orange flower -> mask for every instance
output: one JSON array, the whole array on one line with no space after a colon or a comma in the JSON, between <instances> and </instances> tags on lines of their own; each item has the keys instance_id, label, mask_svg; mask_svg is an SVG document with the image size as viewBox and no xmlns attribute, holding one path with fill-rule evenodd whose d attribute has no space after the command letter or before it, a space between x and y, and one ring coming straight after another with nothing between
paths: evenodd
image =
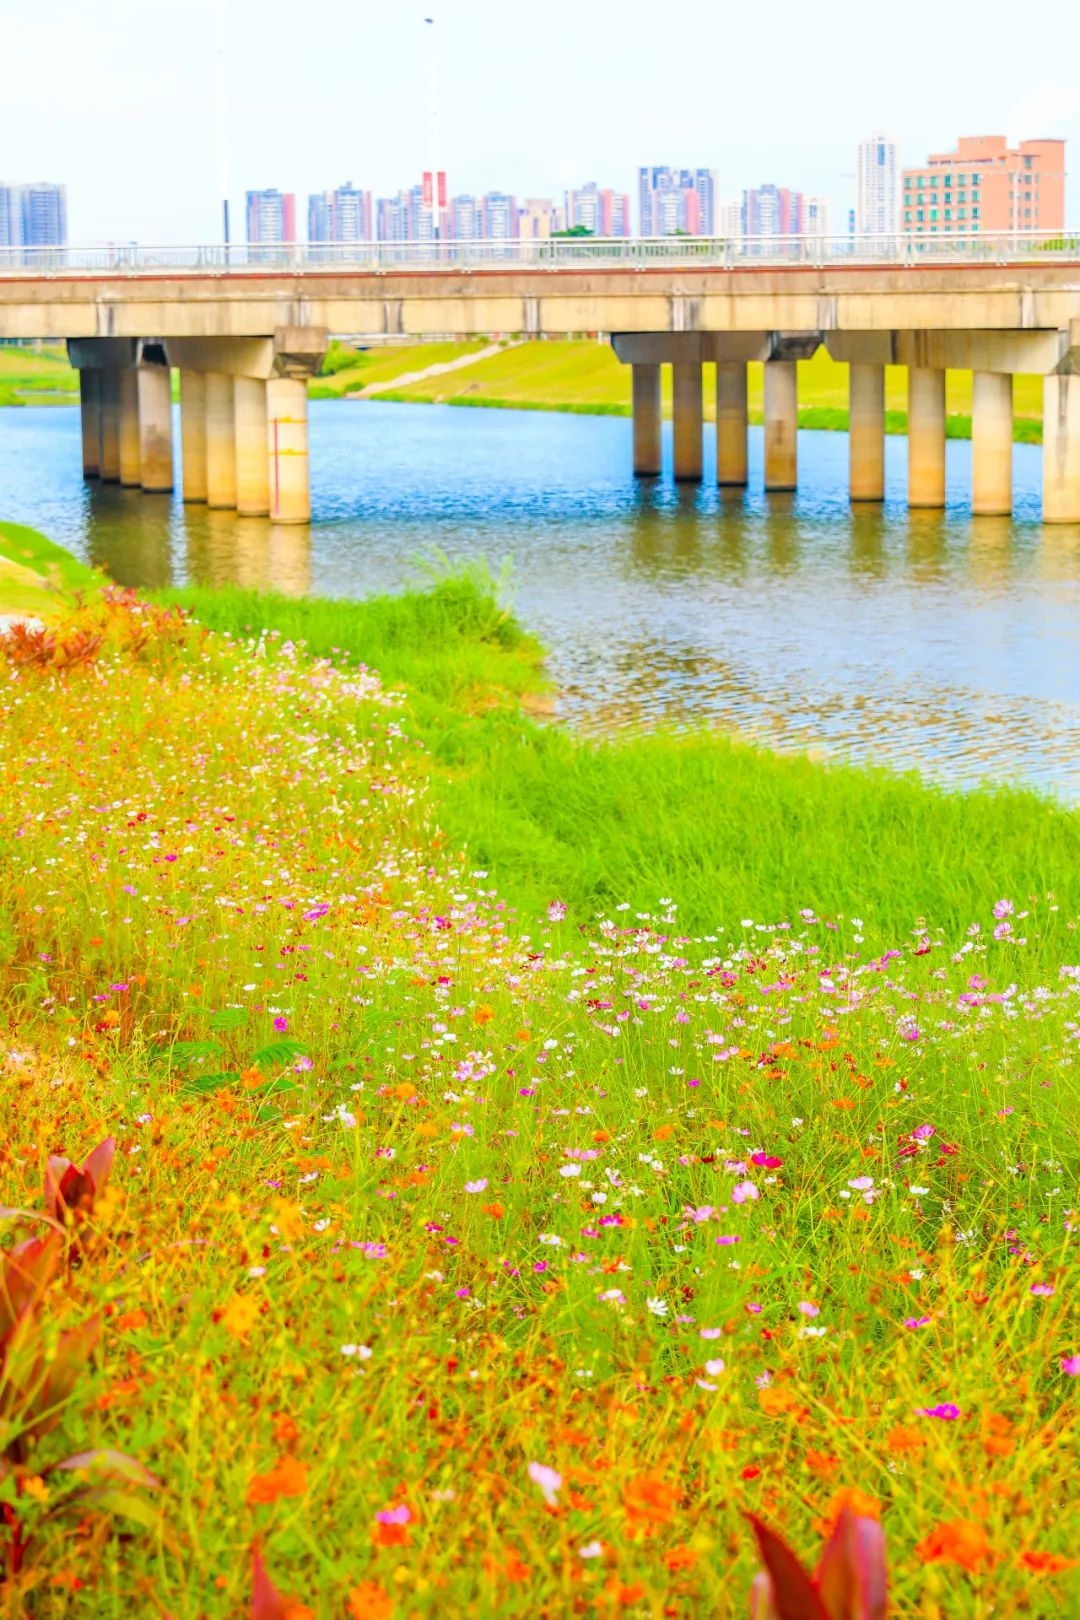
<instances>
[{"instance_id":1,"label":"orange flower","mask_svg":"<svg viewBox=\"0 0 1080 1620\"><path fill-rule=\"evenodd\" d=\"M651 1529L670 1523L681 1498L679 1489L660 1478L652 1475L641 1475L630 1480L624 1488L623 1499L630 1526Z\"/></svg>"},{"instance_id":2,"label":"orange flower","mask_svg":"<svg viewBox=\"0 0 1080 1620\"><path fill-rule=\"evenodd\" d=\"M505 1212L505 1208L503 1204L499 1202L494 1202L482 1206L483 1212L493 1219L500 1220L504 1218Z\"/></svg>"},{"instance_id":3,"label":"orange flower","mask_svg":"<svg viewBox=\"0 0 1080 1620\"><path fill-rule=\"evenodd\" d=\"M890 1430L886 1438L886 1443L890 1452L899 1455L909 1452L919 1452L926 1444L926 1434L921 1430L911 1425L899 1425Z\"/></svg>"},{"instance_id":4,"label":"orange flower","mask_svg":"<svg viewBox=\"0 0 1080 1620\"><path fill-rule=\"evenodd\" d=\"M924 1563L950 1563L958 1565L970 1573L977 1573L983 1567L991 1567L995 1558L985 1531L981 1525L969 1520L942 1522L915 1549L917 1555Z\"/></svg>"},{"instance_id":5,"label":"orange flower","mask_svg":"<svg viewBox=\"0 0 1080 1620\"><path fill-rule=\"evenodd\" d=\"M629 1606L640 1602L646 1597L646 1590L643 1584L639 1582L631 1585L624 1585L617 1576L612 1575L605 1585L605 1593L616 1606Z\"/></svg>"},{"instance_id":6,"label":"orange flower","mask_svg":"<svg viewBox=\"0 0 1080 1620\"><path fill-rule=\"evenodd\" d=\"M216 1314L217 1318L230 1334L239 1338L245 1337L254 1325L260 1315L260 1303L254 1296L236 1294Z\"/></svg>"},{"instance_id":7,"label":"orange flower","mask_svg":"<svg viewBox=\"0 0 1080 1620\"><path fill-rule=\"evenodd\" d=\"M307 1467L292 1456L283 1456L267 1474L252 1476L247 1495L247 1505L272 1504L283 1498L294 1498L303 1495L307 1487Z\"/></svg>"},{"instance_id":8,"label":"orange flower","mask_svg":"<svg viewBox=\"0 0 1080 1620\"><path fill-rule=\"evenodd\" d=\"M1077 1566L1080 1561L1047 1551L1029 1549L1021 1555L1021 1566L1034 1574L1057 1574Z\"/></svg>"},{"instance_id":9,"label":"orange flower","mask_svg":"<svg viewBox=\"0 0 1080 1620\"><path fill-rule=\"evenodd\" d=\"M264 1077L259 1067L251 1067L242 1071L240 1076L241 1082L245 1089L256 1089L264 1083Z\"/></svg>"},{"instance_id":10,"label":"orange flower","mask_svg":"<svg viewBox=\"0 0 1080 1620\"><path fill-rule=\"evenodd\" d=\"M383 1587L376 1581L364 1580L348 1594L348 1609L351 1620L389 1620L393 1612L393 1600Z\"/></svg>"},{"instance_id":11,"label":"orange flower","mask_svg":"<svg viewBox=\"0 0 1080 1620\"><path fill-rule=\"evenodd\" d=\"M380 1520L375 1523L373 1531L373 1545L377 1547L385 1547L404 1546L408 1544L410 1538L408 1525L393 1522L389 1523Z\"/></svg>"},{"instance_id":12,"label":"orange flower","mask_svg":"<svg viewBox=\"0 0 1080 1620\"><path fill-rule=\"evenodd\" d=\"M675 1573L684 1570L692 1569L697 1562L698 1554L691 1547L684 1545L679 1545L669 1550L664 1556L663 1561L669 1572Z\"/></svg>"},{"instance_id":13,"label":"orange flower","mask_svg":"<svg viewBox=\"0 0 1080 1620\"><path fill-rule=\"evenodd\" d=\"M494 1009L488 1005L479 1005L473 1010L472 1020L475 1025L482 1026L490 1022L495 1016Z\"/></svg>"},{"instance_id":14,"label":"orange flower","mask_svg":"<svg viewBox=\"0 0 1080 1620\"><path fill-rule=\"evenodd\" d=\"M846 1508L855 1518L867 1518L880 1521L881 1501L856 1487L842 1487L832 1495L822 1518L816 1522L815 1526L823 1536L830 1536L842 1513Z\"/></svg>"},{"instance_id":15,"label":"orange flower","mask_svg":"<svg viewBox=\"0 0 1080 1620\"><path fill-rule=\"evenodd\" d=\"M811 1449L806 1452L804 1460L805 1466L813 1473L822 1478L829 1478L835 1473L839 1466L839 1460L834 1456Z\"/></svg>"},{"instance_id":16,"label":"orange flower","mask_svg":"<svg viewBox=\"0 0 1080 1620\"><path fill-rule=\"evenodd\" d=\"M797 1396L790 1390L782 1385L770 1385L758 1390L758 1400L760 1408L766 1416L773 1417L791 1414L799 1410L799 1402Z\"/></svg>"}]
</instances>

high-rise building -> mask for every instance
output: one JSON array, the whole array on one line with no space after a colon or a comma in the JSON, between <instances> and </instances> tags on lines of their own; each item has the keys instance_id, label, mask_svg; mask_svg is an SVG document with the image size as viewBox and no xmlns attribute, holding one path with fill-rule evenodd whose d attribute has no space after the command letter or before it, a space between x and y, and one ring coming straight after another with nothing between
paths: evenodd
<instances>
[{"instance_id":1,"label":"high-rise building","mask_svg":"<svg viewBox=\"0 0 1080 1620\"><path fill-rule=\"evenodd\" d=\"M58 247L67 245L66 186L47 182L11 185L0 184L0 247Z\"/></svg>"},{"instance_id":2,"label":"high-rise building","mask_svg":"<svg viewBox=\"0 0 1080 1620\"><path fill-rule=\"evenodd\" d=\"M897 230L899 219L899 199L896 142L888 135L877 133L859 143L857 155L857 177L856 227L858 234L875 235L891 235Z\"/></svg>"},{"instance_id":3,"label":"high-rise building","mask_svg":"<svg viewBox=\"0 0 1080 1620\"><path fill-rule=\"evenodd\" d=\"M518 232L518 209L515 197L501 192L490 192L480 199L478 236L483 240L496 242L517 240Z\"/></svg>"},{"instance_id":4,"label":"high-rise building","mask_svg":"<svg viewBox=\"0 0 1080 1620\"><path fill-rule=\"evenodd\" d=\"M525 199L519 210L519 237L528 240L546 240L554 233L566 230L566 216L565 209L557 207L551 199Z\"/></svg>"},{"instance_id":5,"label":"high-rise building","mask_svg":"<svg viewBox=\"0 0 1080 1620\"><path fill-rule=\"evenodd\" d=\"M811 236L828 237L831 233L831 208L828 199L816 196L805 197L804 212L804 233Z\"/></svg>"},{"instance_id":6,"label":"high-rise building","mask_svg":"<svg viewBox=\"0 0 1080 1620\"><path fill-rule=\"evenodd\" d=\"M760 187L745 191L743 195L742 214L743 234L749 237L768 236L792 236L804 234L806 228L805 215L805 200L802 193L769 183Z\"/></svg>"},{"instance_id":7,"label":"high-rise building","mask_svg":"<svg viewBox=\"0 0 1080 1620\"><path fill-rule=\"evenodd\" d=\"M291 245L296 242L296 212L295 195L271 189L246 192L246 237L250 247L269 249L276 246Z\"/></svg>"},{"instance_id":8,"label":"high-rise building","mask_svg":"<svg viewBox=\"0 0 1080 1620\"><path fill-rule=\"evenodd\" d=\"M480 234L480 207L477 198L472 195L462 194L450 199L449 212L448 235L455 240L462 241L476 240Z\"/></svg>"},{"instance_id":9,"label":"high-rise building","mask_svg":"<svg viewBox=\"0 0 1080 1620\"><path fill-rule=\"evenodd\" d=\"M726 240L737 240L743 235L742 204L739 199L728 199L718 203L715 210L714 231L715 235Z\"/></svg>"},{"instance_id":10,"label":"high-rise building","mask_svg":"<svg viewBox=\"0 0 1080 1620\"><path fill-rule=\"evenodd\" d=\"M350 181L334 190L308 196L308 240L312 245L358 243L373 240L373 201L371 192L355 188Z\"/></svg>"},{"instance_id":11,"label":"high-rise building","mask_svg":"<svg viewBox=\"0 0 1080 1620\"><path fill-rule=\"evenodd\" d=\"M378 241L434 243L437 223L439 238L444 240L451 234L452 210L445 195L446 185L445 174L438 176L438 209L436 213L436 190L431 176L427 175L421 184L397 193L394 197L378 199L375 205L376 233Z\"/></svg>"},{"instance_id":12,"label":"high-rise building","mask_svg":"<svg viewBox=\"0 0 1080 1620\"><path fill-rule=\"evenodd\" d=\"M1010 149L1004 136L961 137L954 152L931 155L924 166L903 170L903 231L912 235L1036 230L1054 232L1065 228L1065 144L1063 140L1029 139Z\"/></svg>"},{"instance_id":13,"label":"high-rise building","mask_svg":"<svg viewBox=\"0 0 1080 1620\"><path fill-rule=\"evenodd\" d=\"M643 166L639 171L639 223L641 236L660 236L673 234L712 235L714 230L716 180L714 172L706 169L691 170Z\"/></svg>"},{"instance_id":14,"label":"high-rise building","mask_svg":"<svg viewBox=\"0 0 1080 1620\"><path fill-rule=\"evenodd\" d=\"M587 230L594 236L605 238L622 238L630 235L630 200L628 195L619 193L609 188L601 188L593 181L566 194L565 209L567 229L579 228Z\"/></svg>"}]
</instances>

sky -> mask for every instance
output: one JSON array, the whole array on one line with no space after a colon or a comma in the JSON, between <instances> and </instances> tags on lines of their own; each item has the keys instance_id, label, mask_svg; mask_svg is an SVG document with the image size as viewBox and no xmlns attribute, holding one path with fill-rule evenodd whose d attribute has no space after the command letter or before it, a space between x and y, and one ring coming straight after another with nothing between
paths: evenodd
<instances>
[{"instance_id":1,"label":"sky","mask_svg":"<svg viewBox=\"0 0 1080 1620\"><path fill-rule=\"evenodd\" d=\"M715 168L722 198L768 181L831 198L836 229L853 200L857 140L879 130L895 136L903 162L922 162L929 151L949 150L961 132L1068 138L1067 168L1080 163L1080 9L1075 0L1043 0L1028 12L1002 0L767 0L287 0L4 0L0 181L66 181L71 242L209 243L219 241L224 171L240 236L244 190L272 186L296 193L302 230L308 194L349 181L385 196L416 182L430 163L431 81L426 14L435 18L439 159L453 193L504 190L525 196L555 196L590 179L633 193L640 164ZM1068 186L1068 222L1080 223L1079 179Z\"/></svg>"}]
</instances>

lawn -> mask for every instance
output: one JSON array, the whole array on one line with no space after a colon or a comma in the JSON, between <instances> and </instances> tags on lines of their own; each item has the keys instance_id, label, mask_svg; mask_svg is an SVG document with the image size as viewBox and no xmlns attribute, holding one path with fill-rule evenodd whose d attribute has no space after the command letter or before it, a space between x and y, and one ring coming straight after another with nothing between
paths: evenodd
<instances>
[{"instance_id":1,"label":"lawn","mask_svg":"<svg viewBox=\"0 0 1080 1620\"><path fill-rule=\"evenodd\" d=\"M0 521L0 615L15 614L48 615L71 605L77 593L96 589L102 582L102 577L31 528Z\"/></svg>"},{"instance_id":2,"label":"lawn","mask_svg":"<svg viewBox=\"0 0 1080 1620\"><path fill-rule=\"evenodd\" d=\"M61 345L37 349L0 345L0 407L7 405L70 403L78 394L78 374L69 366L65 349Z\"/></svg>"},{"instance_id":3,"label":"lawn","mask_svg":"<svg viewBox=\"0 0 1080 1620\"><path fill-rule=\"evenodd\" d=\"M1025 796L950 799L907 782L779 760L712 739L599 746L556 736L526 712L544 686L540 652L478 573L398 600L336 605L227 593L192 598L196 621L121 594L97 599L39 646L0 644L5 793L0 798L0 981L4 1018L2 1232L39 1245L12 1257L0 1303L0 1603L11 1616L349 1617L746 1614L756 1559L745 1512L759 1513L810 1558L844 1509L883 1524L896 1612L935 1619L1075 1609L1076 1307L1077 819Z\"/></svg>"}]
</instances>

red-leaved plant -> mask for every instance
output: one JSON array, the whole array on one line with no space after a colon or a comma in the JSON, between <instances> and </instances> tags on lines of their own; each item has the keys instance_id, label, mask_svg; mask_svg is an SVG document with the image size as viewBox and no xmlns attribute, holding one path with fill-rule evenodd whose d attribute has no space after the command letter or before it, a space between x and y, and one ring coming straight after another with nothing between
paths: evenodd
<instances>
[{"instance_id":1,"label":"red-leaved plant","mask_svg":"<svg viewBox=\"0 0 1080 1620\"><path fill-rule=\"evenodd\" d=\"M77 1166L69 1159L61 1155L51 1155L48 1161L45 1178L46 1208L52 1220L63 1226L77 1226L92 1216L95 1199L105 1188L108 1182L115 1154L115 1138L107 1137L89 1154L82 1166Z\"/></svg>"},{"instance_id":2,"label":"red-leaved plant","mask_svg":"<svg viewBox=\"0 0 1080 1620\"><path fill-rule=\"evenodd\" d=\"M785 1541L754 1515L749 1515L765 1568L754 1580L751 1596L751 1620L884 1620L888 1607L885 1544L881 1525L874 1519L854 1514L849 1508L842 1509L812 1576Z\"/></svg>"}]
</instances>

